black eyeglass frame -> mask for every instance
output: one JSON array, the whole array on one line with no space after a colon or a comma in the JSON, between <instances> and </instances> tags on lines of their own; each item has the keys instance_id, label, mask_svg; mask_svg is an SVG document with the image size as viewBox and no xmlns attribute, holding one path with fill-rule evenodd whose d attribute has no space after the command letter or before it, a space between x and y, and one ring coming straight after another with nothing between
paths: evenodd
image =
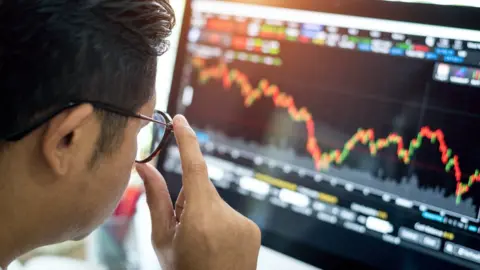
<instances>
[{"instance_id":1,"label":"black eyeglass frame","mask_svg":"<svg viewBox=\"0 0 480 270\"><path fill-rule=\"evenodd\" d=\"M2 136L5 141L10 142L14 142L20 140L35 130L58 114L64 111L83 104L91 104L95 108L127 117L131 117L159 124L165 127L165 133L159 145L153 150L151 155L145 159L138 161L136 159L136 163L147 163L154 159L167 144L173 132L173 125L171 116L167 113L156 109L155 112L161 115L165 119L165 123L144 115L135 113L103 102L91 101L71 101L36 121L27 128L21 131L12 133L6 136ZM152 148L155 146L152 142ZM156 140L156 136L152 139Z\"/></svg>"}]
</instances>

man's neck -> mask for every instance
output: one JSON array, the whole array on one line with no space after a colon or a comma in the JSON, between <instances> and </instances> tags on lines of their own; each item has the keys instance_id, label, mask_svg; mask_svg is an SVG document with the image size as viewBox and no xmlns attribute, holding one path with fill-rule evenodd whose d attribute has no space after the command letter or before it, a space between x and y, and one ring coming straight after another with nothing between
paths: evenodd
<instances>
[{"instance_id":1,"label":"man's neck","mask_svg":"<svg viewBox=\"0 0 480 270\"><path fill-rule=\"evenodd\" d=\"M5 242L3 240L5 239L1 238L0 241L0 270L4 269L15 259L15 255L12 254L15 253L10 251L12 250L8 250L9 245Z\"/></svg>"},{"instance_id":2,"label":"man's neck","mask_svg":"<svg viewBox=\"0 0 480 270\"><path fill-rule=\"evenodd\" d=\"M36 222L27 222L22 219L22 215L18 215L18 213L22 213L22 209L8 203L8 200L4 200L2 197L2 193L0 190L0 259L0 266L3 270L7 270L7 266L13 261L22 255L37 247L39 244L39 239L35 235L31 227Z\"/></svg>"},{"instance_id":3,"label":"man's neck","mask_svg":"<svg viewBox=\"0 0 480 270\"><path fill-rule=\"evenodd\" d=\"M11 198L13 195L7 193L14 193L12 192L7 192L0 187L0 266L3 270L7 270L7 266L18 257L27 252L35 247L34 245L38 243L38 239L33 237L31 228L29 229L33 222L26 222L24 219L29 217L21 207L21 200L16 202ZM0 182L3 181L0 176Z\"/></svg>"},{"instance_id":4,"label":"man's neck","mask_svg":"<svg viewBox=\"0 0 480 270\"><path fill-rule=\"evenodd\" d=\"M32 249L37 239L31 237L32 231L29 227L36 223L30 219L30 213L24 209L27 205L24 198L18 196L22 188L18 186L14 186L17 182L11 180L23 178L22 171L17 169L14 163L0 155L0 172L3 172L0 176L0 266L3 270L7 270L7 266L18 257ZM17 173L11 175L12 170Z\"/></svg>"},{"instance_id":5,"label":"man's neck","mask_svg":"<svg viewBox=\"0 0 480 270\"><path fill-rule=\"evenodd\" d=\"M30 188L27 180L32 178L31 173L19 164L27 164L24 161L25 157L17 156L14 158L7 158L0 153L0 252L0 266L5 270L10 263L20 256L40 246L45 244L45 231L51 228L39 223L44 220L43 215L37 209L43 209L33 195L40 193Z\"/></svg>"},{"instance_id":6,"label":"man's neck","mask_svg":"<svg viewBox=\"0 0 480 270\"><path fill-rule=\"evenodd\" d=\"M19 245L22 241L15 242L15 238L10 225L8 225L8 220L2 217L2 221L0 221L0 268L6 269L9 264L19 256L20 256L22 251L20 250Z\"/></svg>"}]
</instances>

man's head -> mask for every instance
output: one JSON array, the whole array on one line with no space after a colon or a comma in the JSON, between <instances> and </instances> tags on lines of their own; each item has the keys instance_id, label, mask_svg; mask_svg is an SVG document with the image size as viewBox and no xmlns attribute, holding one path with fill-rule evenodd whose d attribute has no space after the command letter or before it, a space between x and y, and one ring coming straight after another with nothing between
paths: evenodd
<instances>
[{"instance_id":1,"label":"man's head","mask_svg":"<svg viewBox=\"0 0 480 270\"><path fill-rule=\"evenodd\" d=\"M72 101L84 100L106 103L133 112L151 116L155 105L154 85L156 74L156 58L168 48L165 38L169 35L174 24L174 13L167 0L0 0L0 173L0 203L1 225L7 223L8 227L26 231L24 235L33 246L84 236L101 223L114 209L127 184L136 153L137 134L145 122L135 118L128 118L95 108L88 103L62 111L25 136L12 141L10 135L27 130L41 119ZM32 232L32 226L36 227L37 231Z\"/></svg>"}]
</instances>

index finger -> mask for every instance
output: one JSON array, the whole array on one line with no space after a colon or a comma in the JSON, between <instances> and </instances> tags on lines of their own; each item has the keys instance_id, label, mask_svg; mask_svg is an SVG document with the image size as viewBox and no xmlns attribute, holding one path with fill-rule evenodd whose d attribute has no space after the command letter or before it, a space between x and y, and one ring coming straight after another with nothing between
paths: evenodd
<instances>
[{"instance_id":1,"label":"index finger","mask_svg":"<svg viewBox=\"0 0 480 270\"><path fill-rule=\"evenodd\" d=\"M211 193L214 189L212 184L208 177L208 171L206 163L201 152L199 144L195 133L188 123L184 116L179 115L174 118L174 131L178 146L179 146L180 155L183 173L183 187L187 198L201 195L206 193Z\"/></svg>"}]
</instances>

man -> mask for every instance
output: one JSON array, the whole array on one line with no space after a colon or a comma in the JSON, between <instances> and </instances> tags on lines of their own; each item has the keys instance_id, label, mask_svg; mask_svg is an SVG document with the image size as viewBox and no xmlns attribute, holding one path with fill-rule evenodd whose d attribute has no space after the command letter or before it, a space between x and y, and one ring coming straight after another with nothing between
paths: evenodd
<instances>
[{"instance_id":1,"label":"man","mask_svg":"<svg viewBox=\"0 0 480 270\"><path fill-rule=\"evenodd\" d=\"M127 185L136 154L137 135L146 122L130 115L153 115L155 100L156 58L165 51L167 44L165 40L174 25L174 13L167 0L0 0L0 265L4 268L19 255L41 246L72 239L81 239L97 227L111 214ZM164 179L151 165L138 164L136 169L144 180L152 219L152 239L163 269L185 270L196 269L255 269L260 243L260 233L258 227L232 209L222 200L209 180L204 162L194 133L183 116L176 116L173 121L174 133L180 149L184 174L183 191L174 209Z\"/></svg>"}]
</instances>

